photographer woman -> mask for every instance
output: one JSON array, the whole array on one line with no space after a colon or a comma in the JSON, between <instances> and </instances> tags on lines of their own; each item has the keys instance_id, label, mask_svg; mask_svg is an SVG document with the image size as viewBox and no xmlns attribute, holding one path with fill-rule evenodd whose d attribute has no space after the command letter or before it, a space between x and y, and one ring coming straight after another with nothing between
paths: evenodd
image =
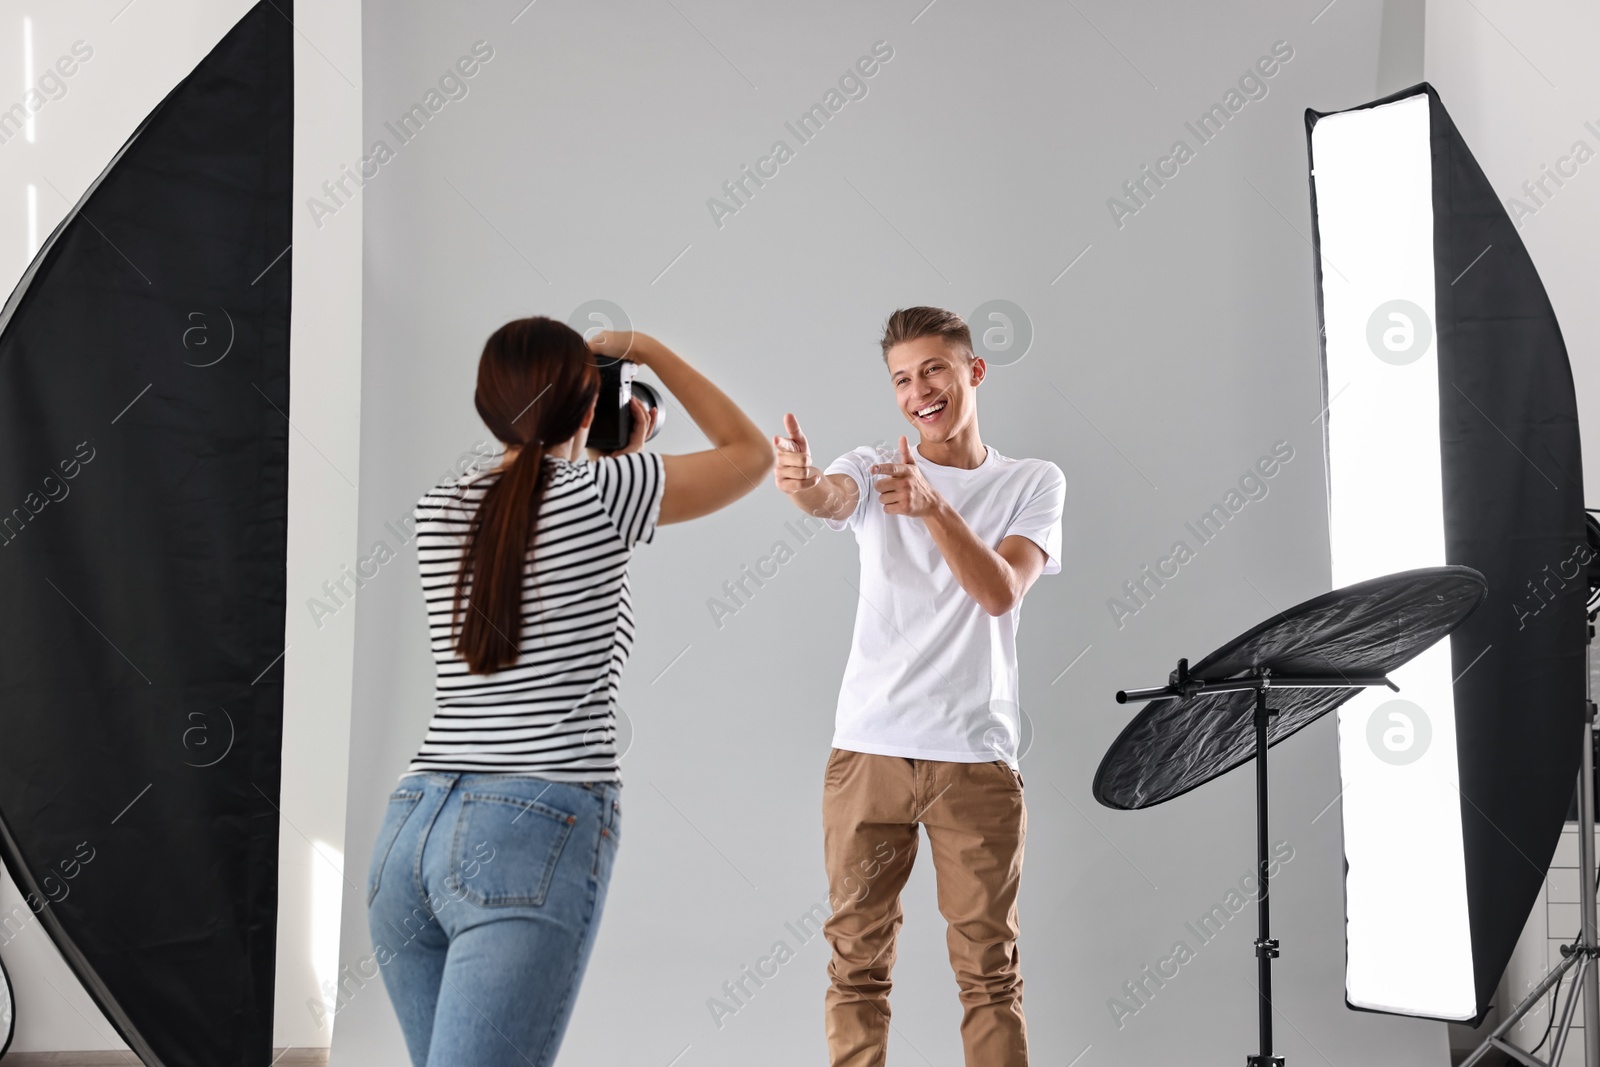
<instances>
[{"instance_id":1,"label":"photographer woman","mask_svg":"<svg viewBox=\"0 0 1600 1067\"><path fill-rule=\"evenodd\" d=\"M541 317L510 321L488 339L479 362L476 409L506 450L499 467L448 479L424 495L416 510L419 560L437 671L436 711L421 747L391 796L373 852L368 883L369 921L377 960L416 1067L544 1067L554 1061L594 939L618 845L621 817L614 717L617 687L634 638L627 570L634 545L652 540L657 525L696 519L728 505L759 484L772 462L768 439L724 393L661 343L641 333L602 333L589 343L564 323ZM640 452L651 418L635 399L633 439L621 453L585 460L585 446L601 385L596 355L626 358L652 370L714 445L684 456Z\"/></svg>"}]
</instances>

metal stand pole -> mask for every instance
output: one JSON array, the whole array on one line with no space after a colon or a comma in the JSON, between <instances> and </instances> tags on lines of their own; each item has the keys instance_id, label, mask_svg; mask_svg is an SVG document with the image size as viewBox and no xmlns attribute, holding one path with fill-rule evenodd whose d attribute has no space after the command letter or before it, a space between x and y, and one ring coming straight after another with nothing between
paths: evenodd
<instances>
[{"instance_id":1,"label":"metal stand pole","mask_svg":"<svg viewBox=\"0 0 1600 1067\"><path fill-rule=\"evenodd\" d=\"M1461 1063L1459 1067L1471 1067L1491 1051L1496 1049L1511 1055L1521 1063L1528 1064L1532 1067L1540 1067L1543 1062L1504 1041L1504 1035L1530 1011L1540 1003L1545 993L1564 979L1568 970L1581 961L1587 962L1587 957L1581 954L1565 956L1562 960L1480 1046Z\"/></svg>"},{"instance_id":2,"label":"metal stand pole","mask_svg":"<svg viewBox=\"0 0 1600 1067\"><path fill-rule=\"evenodd\" d=\"M1596 918L1594 753L1594 734L1596 710L1592 692L1592 671L1586 654L1586 694L1581 766L1582 782L1579 789L1579 827L1581 938L1583 946L1593 953L1600 944L1597 940ZM1584 1067L1600 1067L1600 985L1600 977L1595 966L1588 966L1583 973ZM1587 629L1586 653L1592 649L1593 623Z\"/></svg>"},{"instance_id":3,"label":"metal stand pole","mask_svg":"<svg viewBox=\"0 0 1600 1067\"><path fill-rule=\"evenodd\" d=\"M1258 961L1258 1004L1260 1053L1247 1056L1247 1067L1284 1067L1285 1059L1272 1053L1272 1023L1271 960L1279 956L1279 942L1270 936L1268 832L1269 818L1268 789L1268 729L1272 715L1279 713L1268 707L1268 689L1362 689L1382 685L1398 692L1398 687L1384 675L1275 675L1266 667L1256 667L1246 676L1212 680L1193 678L1189 672L1187 659L1180 659L1166 686L1120 690L1116 694L1117 703L1190 697L1199 692L1211 694L1253 691L1257 813L1258 909L1258 937L1254 945Z\"/></svg>"},{"instance_id":4,"label":"metal stand pole","mask_svg":"<svg viewBox=\"0 0 1600 1067\"><path fill-rule=\"evenodd\" d=\"M1568 997L1557 1030L1557 1038L1551 1052L1550 1065L1561 1065L1564 1050L1574 1018L1574 1010L1578 1002L1578 995L1585 982L1585 974L1592 974L1592 957L1588 952L1573 954L1579 960L1573 987L1569 991Z\"/></svg>"},{"instance_id":5,"label":"metal stand pole","mask_svg":"<svg viewBox=\"0 0 1600 1067\"><path fill-rule=\"evenodd\" d=\"M1258 957L1260 1054L1247 1057L1247 1067L1284 1067L1284 1058L1273 1055L1272 1024L1271 961L1279 955L1279 941L1270 937L1270 906L1269 901L1267 732L1271 713L1268 707L1267 688L1256 688L1254 723L1256 752L1257 842L1258 874L1260 892L1258 898L1258 938L1254 946Z\"/></svg>"}]
</instances>

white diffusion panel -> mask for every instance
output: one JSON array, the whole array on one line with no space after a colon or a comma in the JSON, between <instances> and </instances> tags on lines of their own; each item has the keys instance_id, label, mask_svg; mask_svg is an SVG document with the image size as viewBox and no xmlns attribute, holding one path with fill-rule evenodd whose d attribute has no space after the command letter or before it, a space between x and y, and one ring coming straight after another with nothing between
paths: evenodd
<instances>
[{"instance_id":1,"label":"white diffusion panel","mask_svg":"<svg viewBox=\"0 0 1600 1067\"><path fill-rule=\"evenodd\" d=\"M1327 433L1332 580L1335 588L1392 572L1445 564L1438 413L1440 387L1434 324L1434 244L1428 96L1420 94L1392 104L1320 118L1311 135L1321 266L1328 396ZM1461 1020L1476 1014L1462 834L1449 642L1443 641L1391 675L1402 691L1369 690L1343 705L1338 718L1346 879L1347 999L1356 1008Z\"/></svg>"}]
</instances>

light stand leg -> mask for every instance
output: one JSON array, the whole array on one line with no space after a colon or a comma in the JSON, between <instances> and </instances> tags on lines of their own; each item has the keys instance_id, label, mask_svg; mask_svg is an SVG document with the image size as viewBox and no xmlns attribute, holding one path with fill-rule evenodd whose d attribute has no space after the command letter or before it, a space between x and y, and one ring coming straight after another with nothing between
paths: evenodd
<instances>
[{"instance_id":1,"label":"light stand leg","mask_svg":"<svg viewBox=\"0 0 1600 1067\"><path fill-rule=\"evenodd\" d=\"M1255 717L1257 818L1257 848L1259 891L1258 902L1258 938L1255 944L1258 961L1259 998L1258 1002L1260 1054L1247 1057L1247 1067L1284 1067L1284 1058L1273 1055L1272 1024L1271 960L1279 955L1279 941L1270 938L1270 907L1269 902L1267 732L1270 717L1266 687L1256 689Z\"/></svg>"},{"instance_id":2,"label":"light stand leg","mask_svg":"<svg viewBox=\"0 0 1600 1067\"><path fill-rule=\"evenodd\" d=\"M1458 1066L1471 1067L1493 1050L1502 1051L1523 1063L1528 1063L1531 1057L1526 1053L1510 1044L1505 1037L1522 1018L1541 1003L1544 996L1551 988L1564 979L1569 970L1587 958L1581 954L1563 956L1562 961L1550 971L1507 1018ZM1534 1059L1534 1064L1540 1064L1544 1062Z\"/></svg>"},{"instance_id":3,"label":"light stand leg","mask_svg":"<svg viewBox=\"0 0 1600 1067\"><path fill-rule=\"evenodd\" d=\"M1551 1051L1549 1063L1553 1065L1560 1065L1573 1022L1574 1014L1587 974L1592 976L1591 958L1587 953L1574 953L1573 958L1578 960L1574 984L1569 993L1562 1012L1561 1019L1555 1030L1556 1038Z\"/></svg>"},{"instance_id":4,"label":"light stand leg","mask_svg":"<svg viewBox=\"0 0 1600 1067\"><path fill-rule=\"evenodd\" d=\"M1597 948L1596 929L1594 747L1595 706L1590 692L1586 694L1579 791L1579 873L1580 877L1581 941L1584 950L1592 955ZM1585 1067L1600 1067L1600 976L1595 965L1584 968L1582 985ZM1592 677L1587 654L1585 660L1586 690Z\"/></svg>"}]
</instances>

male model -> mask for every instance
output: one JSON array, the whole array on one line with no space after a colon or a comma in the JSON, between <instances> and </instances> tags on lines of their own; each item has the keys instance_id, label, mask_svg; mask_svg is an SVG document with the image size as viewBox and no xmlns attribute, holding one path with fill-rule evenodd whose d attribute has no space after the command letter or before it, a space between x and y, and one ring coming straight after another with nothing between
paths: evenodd
<instances>
[{"instance_id":1,"label":"male model","mask_svg":"<svg viewBox=\"0 0 1600 1067\"><path fill-rule=\"evenodd\" d=\"M913 450L901 436L898 456L881 456L868 446L846 453L822 471L812 466L807 442L793 414L786 416L786 437L774 437L776 483L801 509L857 536L861 560L858 608L825 777L823 808L825 862L835 909L823 928L832 948L825 1024L832 1067L880 1067L886 1060L895 936L902 919L899 898L918 848L918 825L926 830L935 869L939 907L948 924L947 946L964 1008L961 1030L967 1067L1022 1067L1028 1060L1019 963L1017 902L1026 826L1022 779L1017 769L1018 677L1015 638L1022 599L1041 573L1058 573L1065 477L1052 462L1005 457L980 441L976 399L987 365L973 353L968 326L951 311L917 306L894 312L880 344L897 405L921 438Z\"/></svg>"}]
</instances>

